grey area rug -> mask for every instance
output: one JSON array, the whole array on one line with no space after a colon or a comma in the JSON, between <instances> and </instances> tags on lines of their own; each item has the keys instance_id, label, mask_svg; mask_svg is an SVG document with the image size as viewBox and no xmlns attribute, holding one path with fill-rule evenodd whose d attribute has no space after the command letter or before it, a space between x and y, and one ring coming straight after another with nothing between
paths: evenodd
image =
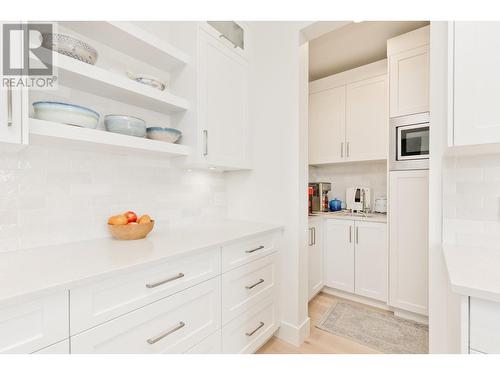
<instances>
[{"instance_id":1,"label":"grey area rug","mask_svg":"<svg viewBox=\"0 0 500 375\"><path fill-rule=\"evenodd\" d=\"M421 354L428 353L428 327L429 326L390 315L357 305L343 302L338 302L330 308L316 325L317 328L331 333L336 335L345 337L384 353L393 354Z\"/></svg>"}]
</instances>

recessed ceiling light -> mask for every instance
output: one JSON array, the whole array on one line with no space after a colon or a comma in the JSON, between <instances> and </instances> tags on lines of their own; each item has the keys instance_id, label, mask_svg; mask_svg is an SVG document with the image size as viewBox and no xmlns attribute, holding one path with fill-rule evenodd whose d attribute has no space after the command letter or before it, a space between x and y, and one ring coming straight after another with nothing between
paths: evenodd
<instances>
[{"instance_id":1,"label":"recessed ceiling light","mask_svg":"<svg viewBox=\"0 0 500 375\"><path fill-rule=\"evenodd\" d=\"M208 168L211 170L215 170L217 168L212 166Z\"/></svg>"}]
</instances>

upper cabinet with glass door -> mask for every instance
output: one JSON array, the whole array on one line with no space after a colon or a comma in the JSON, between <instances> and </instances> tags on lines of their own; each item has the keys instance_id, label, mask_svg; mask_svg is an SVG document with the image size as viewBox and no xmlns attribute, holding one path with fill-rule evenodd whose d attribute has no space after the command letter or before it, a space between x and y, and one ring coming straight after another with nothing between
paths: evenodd
<instances>
[{"instance_id":1,"label":"upper cabinet with glass door","mask_svg":"<svg viewBox=\"0 0 500 375\"><path fill-rule=\"evenodd\" d=\"M6 44L2 44L0 51L0 133L0 142L23 145L28 143L27 120L26 100L27 98L26 89L16 87L14 83L19 82L19 76L10 75L8 68L4 63L5 60L13 67L22 67L23 54L22 47L22 36L23 30L15 28L19 25L12 24L9 30L3 27L8 23L0 23L0 40L4 41L4 32L9 33L6 37L10 41Z\"/></svg>"},{"instance_id":2,"label":"upper cabinet with glass door","mask_svg":"<svg viewBox=\"0 0 500 375\"><path fill-rule=\"evenodd\" d=\"M203 28L210 34L220 39L222 43L233 50L244 58L248 58L248 33L246 27L243 23L232 21L207 21Z\"/></svg>"}]
</instances>

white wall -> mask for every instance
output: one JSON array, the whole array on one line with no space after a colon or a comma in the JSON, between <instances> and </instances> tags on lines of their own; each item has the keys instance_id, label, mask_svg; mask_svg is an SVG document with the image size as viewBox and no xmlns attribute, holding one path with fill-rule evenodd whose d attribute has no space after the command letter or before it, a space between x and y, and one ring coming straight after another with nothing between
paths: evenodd
<instances>
[{"instance_id":1,"label":"white wall","mask_svg":"<svg viewBox=\"0 0 500 375\"><path fill-rule=\"evenodd\" d=\"M222 174L205 172L187 172L170 166L168 158L139 156L132 153L128 155L76 150L67 147L63 148L36 146L31 145L19 152L5 152L6 145L0 145L0 251L9 251L30 247L69 242L108 236L107 229L107 217L132 209L139 214L148 212L156 221L156 230L179 224L216 217L221 218L226 215L225 196L225 182Z\"/></svg>"},{"instance_id":2,"label":"white wall","mask_svg":"<svg viewBox=\"0 0 500 375\"><path fill-rule=\"evenodd\" d=\"M330 182L333 188L329 194L329 200L336 198L341 199L343 207L345 207L346 197L346 188L354 186L366 186L371 188L371 206L372 208L376 198L381 197L387 197L387 165L386 161L375 161L371 162L366 162L339 164L334 165L309 167L309 182Z\"/></svg>"},{"instance_id":3,"label":"white wall","mask_svg":"<svg viewBox=\"0 0 500 375\"><path fill-rule=\"evenodd\" d=\"M447 22L431 22L430 65L430 108L431 122L429 184L429 347L430 353L456 353L460 352L459 299L451 290L442 249L443 235L443 206L447 206L442 198L448 199L446 189L443 189L443 156L446 148L448 108L447 85L448 47Z\"/></svg>"},{"instance_id":4,"label":"white wall","mask_svg":"<svg viewBox=\"0 0 500 375\"><path fill-rule=\"evenodd\" d=\"M250 22L250 26L255 50L251 66L251 117L253 153L253 171L226 174L228 214L232 217L279 223L285 227L281 252L282 279L281 284L281 317L282 323L279 336L290 342L298 344L308 332L309 325L307 315L307 218L307 135L299 120L299 105L307 107L307 99L299 94L307 91L307 47L299 48L299 29L304 24L293 22ZM301 57L303 64L298 64ZM303 91L299 90L302 83Z\"/></svg>"}]
</instances>

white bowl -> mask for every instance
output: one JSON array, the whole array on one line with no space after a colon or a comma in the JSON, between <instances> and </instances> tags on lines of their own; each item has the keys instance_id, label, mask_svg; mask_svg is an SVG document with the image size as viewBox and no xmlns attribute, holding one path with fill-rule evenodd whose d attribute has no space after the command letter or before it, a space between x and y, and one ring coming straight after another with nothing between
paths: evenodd
<instances>
[{"instance_id":1,"label":"white bowl","mask_svg":"<svg viewBox=\"0 0 500 375\"><path fill-rule=\"evenodd\" d=\"M33 104L35 117L42 120L57 122L77 126L94 129L98 126L100 114L88 108L82 106L59 102L45 101L33 102Z\"/></svg>"},{"instance_id":2,"label":"white bowl","mask_svg":"<svg viewBox=\"0 0 500 375\"><path fill-rule=\"evenodd\" d=\"M139 137L145 137L146 133L146 124L144 120L132 116L122 115L106 115L104 119L104 123L107 131L128 135Z\"/></svg>"},{"instance_id":3,"label":"white bowl","mask_svg":"<svg viewBox=\"0 0 500 375\"><path fill-rule=\"evenodd\" d=\"M147 127L147 138L161 141L170 143L174 143L178 141L182 134L180 130L173 128L151 127Z\"/></svg>"}]
</instances>

